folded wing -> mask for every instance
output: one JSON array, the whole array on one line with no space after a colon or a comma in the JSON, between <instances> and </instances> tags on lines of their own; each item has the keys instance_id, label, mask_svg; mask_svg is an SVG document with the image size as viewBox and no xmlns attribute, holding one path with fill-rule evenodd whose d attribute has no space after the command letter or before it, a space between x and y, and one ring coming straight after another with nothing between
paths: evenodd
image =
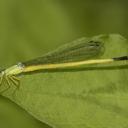
<instances>
[{"instance_id":1,"label":"folded wing","mask_svg":"<svg viewBox=\"0 0 128 128\"><path fill-rule=\"evenodd\" d=\"M100 41L96 41L86 38L83 38L76 40L71 43L69 43L65 45L62 47L58 48L58 49L43 56L26 62L23 62L23 63L25 66L45 64L53 64L62 63L75 62L85 60L91 59L96 57L102 54L104 50L104 43Z\"/></svg>"}]
</instances>

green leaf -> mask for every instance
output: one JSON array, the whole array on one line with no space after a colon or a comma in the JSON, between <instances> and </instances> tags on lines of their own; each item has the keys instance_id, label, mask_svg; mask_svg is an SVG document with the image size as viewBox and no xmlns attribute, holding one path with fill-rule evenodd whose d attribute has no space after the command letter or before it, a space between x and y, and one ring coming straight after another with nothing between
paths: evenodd
<instances>
[{"instance_id":1,"label":"green leaf","mask_svg":"<svg viewBox=\"0 0 128 128\"><path fill-rule=\"evenodd\" d=\"M127 117L128 119L128 102L127 104L128 96L128 78L127 80L128 72L128 67L127 62L118 62L118 63L98 65L83 67L76 69L71 69L48 72L44 72L36 73L25 75L21 77L21 85L19 90L17 90L15 96L11 95L15 87L12 86L10 90L4 93L4 95L13 101L39 120L48 124L56 128L101 128L111 128L115 127L117 128L124 127L128 127ZM114 34L110 35L102 35L91 38L97 40L103 40L105 47L105 52L102 58L107 58L116 57L128 54L128 43L126 39L119 35Z\"/></svg>"}]
</instances>

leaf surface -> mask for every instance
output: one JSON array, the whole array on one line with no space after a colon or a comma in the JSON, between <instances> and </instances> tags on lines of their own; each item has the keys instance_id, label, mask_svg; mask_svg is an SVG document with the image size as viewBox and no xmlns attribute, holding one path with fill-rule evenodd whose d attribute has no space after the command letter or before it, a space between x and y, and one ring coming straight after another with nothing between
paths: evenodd
<instances>
[{"instance_id":1,"label":"leaf surface","mask_svg":"<svg viewBox=\"0 0 128 128\"><path fill-rule=\"evenodd\" d=\"M23 108L39 120L46 123L55 128L114 128L112 127L120 128L124 128L128 126L128 92L128 62L118 62L118 63L98 65L89 66L72 69L67 69L54 71L40 72L31 74L23 75L21 78L21 84L20 89L16 92L15 96L12 96L12 93L15 87L12 86L10 90L4 93L4 97L5 96L12 100ZM119 35L113 34L109 35L103 35L92 37L93 40L103 40L105 48L105 53L100 58L108 58L120 56L124 55L128 55L128 43L126 39Z\"/></svg>"}]
</instances>

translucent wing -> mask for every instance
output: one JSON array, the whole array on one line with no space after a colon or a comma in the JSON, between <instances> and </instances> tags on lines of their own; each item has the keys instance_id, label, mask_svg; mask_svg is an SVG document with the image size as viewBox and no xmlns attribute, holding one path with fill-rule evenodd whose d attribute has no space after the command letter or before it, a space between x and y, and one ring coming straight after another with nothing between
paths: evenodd
<instances>
[{"instance_id":1,"label":"translucent wing","mask_svg":"<svg viewBox=\"0 0 128 128\"><path fill-rule=\"evenodd\" d=\"M99 55L103 52L104 48L103 42L99 41L96 41L85 38L80 38L82 39L79 39L71 43L69 43L65 45L62 47L58 48L58 49L43 56L29 61L22 63L26 66L44 64L53 64L62 63L75 62L84 60L89 59L90 59Z\"/></svg>"}]
</instances>

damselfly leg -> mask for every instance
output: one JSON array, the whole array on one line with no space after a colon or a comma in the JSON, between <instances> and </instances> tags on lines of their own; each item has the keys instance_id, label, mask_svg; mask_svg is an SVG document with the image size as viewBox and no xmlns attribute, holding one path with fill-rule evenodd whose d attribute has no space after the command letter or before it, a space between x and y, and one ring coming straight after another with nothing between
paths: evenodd
<instances>
[{"instance_id":1,"label":"damselfly leg","mask_svg":"<svg viewBox=\"0 0 128 128\"><path fill-rule=\"evenodd\" d=\"M2 86L2 85L6 87L6 88L1 91L0 90L0 94L1 94L7 91L10 87L10 83L8 79L5 75L4 73L1 77L0 86Z\"/></svg>"},{"instance_id":2,"label":"damselfly leg","mask_svg":"<svg viewBox=\"0 0 128 128\"><path fill-rule=\"evenodd\" d=\"M16 88L13 93L14 94L15 93L18 88L19 90L20 85L20 81L17 77L12 75L11 77L11 75L5 76L7 75L2 75L0 79L0 86L3 86L1 85L6 86L6 88L0 92L1 93L3 93L8 90L11 86L12 85L14 85Z\"/></svg>"},{"instance_id":3,"label":"damselfly leg","mask_svg":"<svg viewBox=\"0 0 128 128\"><path fill-rule=\"evenodd\" d=\"M15 76L9 76L9 79L14 86L16 87L13 93L14 95L18 89L19 91L20 85L20 79Z\"/></svg>"}]
</instances>

